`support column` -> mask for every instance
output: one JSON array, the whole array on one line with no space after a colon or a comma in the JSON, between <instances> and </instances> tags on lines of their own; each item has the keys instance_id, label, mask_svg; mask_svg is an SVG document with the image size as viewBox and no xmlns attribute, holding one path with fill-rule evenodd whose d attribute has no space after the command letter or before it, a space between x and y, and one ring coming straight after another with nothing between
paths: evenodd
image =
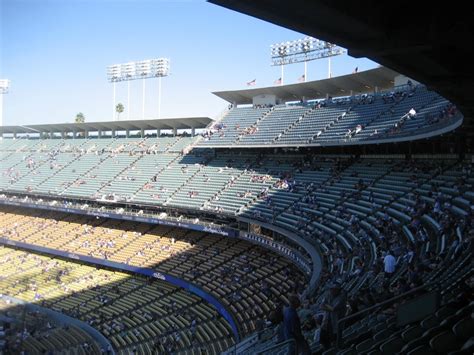
<instances>
[{"instance_id":1,"label":"support column","mask_svg":"<svg viewBox=\"0 0 474 355\"><path fill-rule=\"evenodd\" d=\"M173 133L175 137L177 134L177 128L173 128Z\"/></svg>"},{"instance_id":2,"label":"support column","mask_svg":"<svg viewBox=\"0 0 474 355\"><path fill-rule=\"evenodd\" d=\"M191 132L191 134L194 138L195 134L195 127L192 127Z\"/></svg>"},{"instance_id":3,"label":"support column","mask_svg":"<svg viewBox=\"0 0 474 355\"><path fill-rule=\"evenodd\" d=\"M126 138L129 138L129 134L130 132L128 128L126 131Z\"/></svg>"},{"instance_id":4,"label":"support column","mask_svg":"<svg viewBox=\"0 0 474 355\"><path fill-rule=\"evenodd\" d=\"M141 129L140 132L141 138L144 138L144 129Z\"/></svg>"}]
</instances>

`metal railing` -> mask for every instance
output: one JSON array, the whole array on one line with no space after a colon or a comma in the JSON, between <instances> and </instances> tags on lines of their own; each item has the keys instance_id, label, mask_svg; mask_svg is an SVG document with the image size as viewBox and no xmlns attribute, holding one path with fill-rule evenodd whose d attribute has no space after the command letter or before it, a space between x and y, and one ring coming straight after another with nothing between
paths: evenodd
<instances>
[{"instance_id":1,"label":"metal railing","mask_svg":"<svg viewBox=\"0 0 474 355\"><path fill-rule=\"evenodd\" d=\"M283 350L288 350L283 354L288 354L291 348L295 349L296 345L294 339L289 339L283 342L279 343L278 343L266 348L259 351L255 352L256 355L262 355L266 354L271 355L275 354L282 353Z\"/></svg>"},{"instance_id":2,"label":"metal railing","mask_svg":"<svg viewBox=\"0 0 474 355\"><path fill-rule=\"evenodd\" d=\"M342 344L342 338L343 324L347 321L376 310L393 303L408 296L419 292L427 289L433 286L439 286L437 282L431 282L413 289L397 296L391 298L382 302L376 304L360 311L350 315L341 319L337 323L337 331L336 346L339 350Z\"/></svg>"}]
</instances>

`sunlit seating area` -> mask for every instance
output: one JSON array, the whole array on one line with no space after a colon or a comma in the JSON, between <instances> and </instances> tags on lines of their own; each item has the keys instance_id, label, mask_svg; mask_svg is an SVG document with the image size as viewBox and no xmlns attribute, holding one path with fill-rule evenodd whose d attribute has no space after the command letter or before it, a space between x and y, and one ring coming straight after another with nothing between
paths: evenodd
<instances>
[{"instance_id":1,"label":"sunlit seating area","mask_svg":"<svg viewBox=\"0 0 474 355\"><path fill-rule=\"evenodd\" d=\"M204 233L168 227L80 216L20 209L11 213L2 208L0 226L1 235L9 239L69 252L141 267L147 267L191 282L222 301L236 317L242 334L248 334L255 330L257 321L266 317L278 302L285 300L288 293L295 289L304 289L306 281L302 273L286 259L247 242Z\"/></svg>"},{"instance_id":2,"label":"sunlit seating area","mask_svg":"<svg viewBox=\"0 0 474 355\"><path fill-rule=\"evenodd\" d=\"M382 140L389 141L394 138L415 136L421 132L437 135L436 131L462 119L452 104L438 94L421 85L394 87L391 91L367 94L329 98L306 102L281 104L263 108L255 105L253 107L241 106L233 107L225 117L208 129L199 145L203 147L211 147L228 146L237 147L256 146L260 147L294 145L300 146L311 145L323 146L328 145L364 144L374 140Z\"/></svg>"}]
</instances>

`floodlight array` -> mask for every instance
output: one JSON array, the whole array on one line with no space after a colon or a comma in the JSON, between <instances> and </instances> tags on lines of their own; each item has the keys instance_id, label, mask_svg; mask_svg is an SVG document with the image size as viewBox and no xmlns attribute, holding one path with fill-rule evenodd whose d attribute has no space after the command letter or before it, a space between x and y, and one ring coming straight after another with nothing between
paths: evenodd
<instances>
[{"instance_id":1,"label":"floodlight array","mask_svg":"<svg viewBox=\"0 0 474 355\"><path fill-rule=\"evenodd\" d=\"M6 79L0 79L0 94L4 94L8 93L8 92L10 85L10 80Z\"/></svg>"},{"instance_id":2,"label":"floodlight array","mask_svg":"<svg viewBox=\"0 0 474 355\"><path fill-rule=\"evenodd\" d=\"M170 60L167 58L159 58L153 59L112 65L107 67L107 77L109 82L117 82L131 80L144 79L151 78L168 76L170 71Z\"/></svg>"},{"instance_id":3,"label":"floodlight array","mask_svg":"<svg viewBox=\"0 0 474 355\"><path fill-rule=\"evenodd\" d=\"M305 38L293 41L290 41L274 44L270 46L271 53L272 65L277 66L301 62L304 62L327 57L336 56L345 53L344 49L334 44L311 37L305 37Z\"/></svg>"}]
</instances>

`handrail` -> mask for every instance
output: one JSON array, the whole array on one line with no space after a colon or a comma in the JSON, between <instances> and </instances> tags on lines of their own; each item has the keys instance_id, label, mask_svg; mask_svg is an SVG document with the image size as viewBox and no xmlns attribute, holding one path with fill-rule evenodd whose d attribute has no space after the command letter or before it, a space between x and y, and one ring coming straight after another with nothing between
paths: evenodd
<instances>
[{"instance_id":1,"label":"handrail","mask_svg":"<svg viewBox=\"0 0 474 355\"><path fill-rule=\"evenodd\" d=\"M127 264L127 263L113 261L89 256L68 251L55 249L17 241L13 241L6 238L0 237L0 245L10 246L21 250L32 251L35 253L40 253L55 257L70 259L80 262L96 266L114 269L114 271L127 272L150 278L157 279L165 282L195 295L214 307L217 312L227 321L231 328L236 342L240 341L240 336L237 323L235 317L221 301L212 294L204 290L201 285L167 274L152 268L142 267Z\"/></svg>"},{"instance_id":2,"label":"handrail","mask_svg":"<svg viewBox=\"0 0 474 355\"><path fill-rule=\"evenodd\" d=\"M357 312L341 319L337 323L337 334L336 347L339 348L341 344L342 332L342 323L348 320L382 307L393 302L406 297L407 296L428 288L428 287L436 285L439 282L433 281L396 296L384 301Z\"/></svg>"},{"instance_id":3,"label":"handrail","mask_svg":"<svg viewBox=\"0 0 474 355\"><path fill-rule=\"evenodd\" d=\"M25 307L25 311L27 309L40 312L48 315L52 319L58 323L64 325L72 325L77 327L81 329L85 332L101 346L105 349L110 349L110 354L115 355L115 351L110 342L100 331L91 326L86 322L79 319L71 317L62 313L49 308L43 307L37 304L28 302L12 296L4 295L0 297L13 303L21 305ZM25 320L23 317L23 323ZM23 342L23 336L22 339Z\"/></svg>"},{"instance_id":4,"label":"handrail","mask_svg":"<svg viewBox=\"0 0 474 355\"><path fill-rule=\"evenodd\" d=\"M273 327L269 327L256 332L255 332L251 334L247 337L243 339L239 342L234 343L231 348L229 348L224 352L221 354L228 355L234 355L238 354L238 351L242 351L243 350L239 348L243 346L244 346L244 352L249 346L255 345L257 341L262 339L262 335L269 332L271 333L271 338L273 335L274 329Z\"/></svg>"},{"instance_id":5,"label":"handrail","mask_svg":"<svg viewBox=\"0 0 474 355\"><path fill-rule=\"evenodd\" d=\"M283 342L275 344L262 350L255 353L257 355L264 354L269 352L283 347L292 343L295 343L295 339L291 338ZM273 353L272 351L271 353Z\"/></svg>"}]
</instances>

